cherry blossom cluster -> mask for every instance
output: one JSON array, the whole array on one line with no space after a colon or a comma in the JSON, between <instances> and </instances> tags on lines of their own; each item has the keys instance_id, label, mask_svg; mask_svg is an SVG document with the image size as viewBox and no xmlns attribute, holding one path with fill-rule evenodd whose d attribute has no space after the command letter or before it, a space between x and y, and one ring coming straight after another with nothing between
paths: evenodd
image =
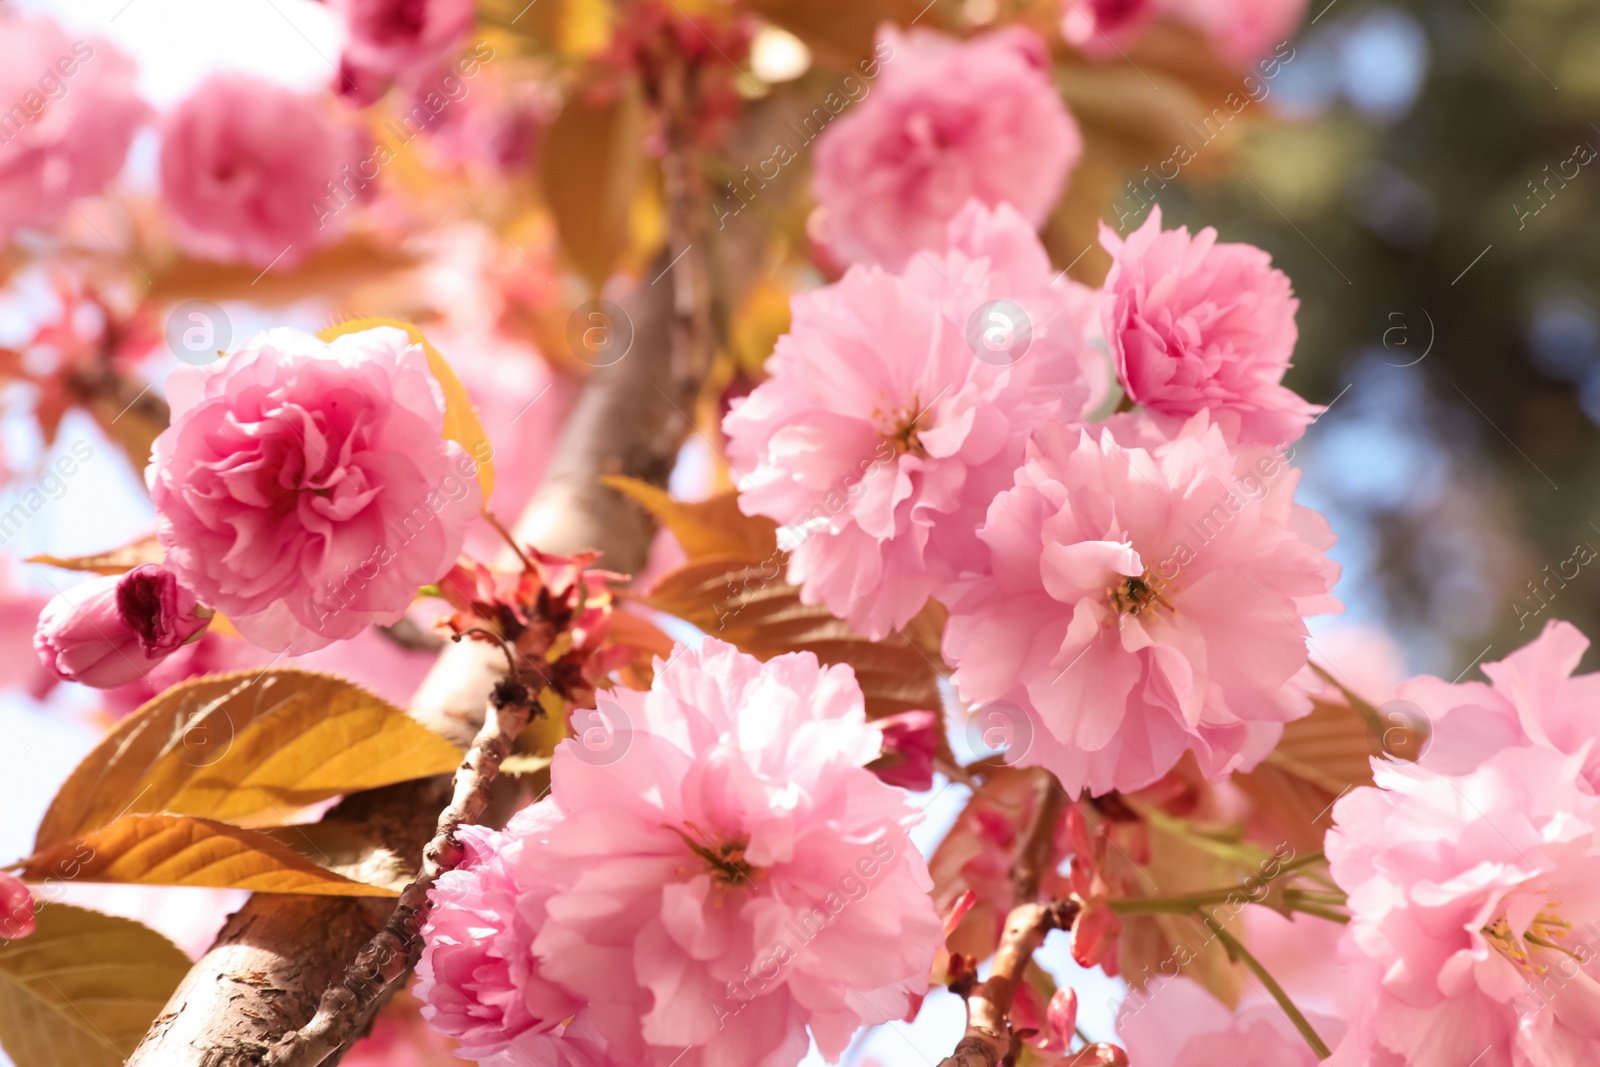
<instances>
[{"instance_id":1,"label":"cherry blossom cluster","mask_svg":"<svg viewBox=\"0 0 1600 1067\"><path fill-rule=\"evenodd\" d=\"M1214 231L1163 230L1159 208L1127 242L1101 234L1114 265L1098 293L1057 275L1025 216L971 199L947 225L941 249L920 248L899 267L854 266L838 282L795 298L791 331L779 340L764 383L733 407L725 422L730 461L741 478L741 507L807 533L790 557L789 574L808 603L820 603L874 639L903 627L934 597L951 611L943 648L961 697L979 705L1005 701L1024 710L1033 738L1015 758L1051 769L1070 792L1142 788L1191 752L1214 779L1256 764L1274 747L1284 724L1310 709L1305 616L1340 610L1330 591L1339 571L1324 555L1334 540L1322 518L1296 503L1286 450L1320 411L1281 384L1296 338L1290 283L1258 248L1219 242ZM1102 343L1122 387L1125 409L1098 423L1089 419L1107 393ZM856 480L861 460L887 447L895 457ZM841 490L850 503L838 510L818 506ZM985 332L996 322L1006 329L998 347Z\"/></svg>"}]
</instances>

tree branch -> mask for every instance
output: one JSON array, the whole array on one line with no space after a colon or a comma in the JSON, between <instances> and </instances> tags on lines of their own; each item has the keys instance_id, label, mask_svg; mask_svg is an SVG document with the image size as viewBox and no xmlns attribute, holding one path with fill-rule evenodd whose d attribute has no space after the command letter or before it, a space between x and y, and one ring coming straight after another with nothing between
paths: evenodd
<instances>
[{"instance_id":1,"label":"tree branch","mask_svg":"<svg viewBox=\"0 0 1600 1067\"><path fill-rule=\"evenodd\" d=\"M1069 901L1048 903L1028 902L1015 907L1008 915L989 978L975 985L967 995L968 1026L952 1055L941 1062L939 1067L996 1067L1011 1057L1015 1038L1010 1028L1009 1017L1017 987L1023 980L1028 963L1051 929L1069 929L1078 914L1078 904Z\"/></svg>"},{"instance_id":2,"label":"tree branch","mask_svg":"<svg viewBox=\"0 0 1600 1067\"><path fill-rule=\"evenodd\" d=\"M1053 774L1041 767L1036 769L1036 794L1030 827L1021 845L1012 871L1014 905L1037 901L1044 876L1055 858L1054 843L1066 796Z\"/></svg>"},{"instance_id":3,"label":"tree branch","mask_svg":"<svg viewBox=\"0 0 1600 1067\"><path fill-rule=\"evenodd\" d=\"M968 1026L953 1054L938 1067L996 1067L1012 1057L1015 1039L1009 1020L1017 986L1023 981L1028 963L1051 929L1070 929L1080 909L1075 901L1037 901L1042 881L1054 858L1054 843L1065 795L1050 771L1036 769L1036 797L1029 825L1021 841L1012 871L1014 905L1003 928L989 979L974 985L967 993Z\"/></svg>"},{"instance_id":4,"label":"tree branch","mask_svg":"<svg viewBox=\"0 0 1600 1067\"><path fill-rule=\"evenodd\" d=\"M434 837L424 851L422 868L416 879L407 885L385 927L363 947L338 984L330 985L321 999L317 1013L307 1025L282 1037L264 1060L264 1067L317 1067L330 1055L357 1037L394 986L414 966L422 951L421 932L431 906L427 895L442 874L458 866L465 852L455 837L460 826L477 822L489 806L490 792L503 759L510 754L516 735L527 725L535 696L518 680L509 677L498 684L487 706L484 725L455 775L452 802L439 814Z\"/></svg>"}]
</instances>

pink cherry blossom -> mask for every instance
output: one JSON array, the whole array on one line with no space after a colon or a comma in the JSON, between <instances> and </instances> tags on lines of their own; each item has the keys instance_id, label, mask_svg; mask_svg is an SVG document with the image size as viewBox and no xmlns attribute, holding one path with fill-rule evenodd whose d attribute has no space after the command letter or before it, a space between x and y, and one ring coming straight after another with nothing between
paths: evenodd
<instances>
[{"instance_id":1,"label":"pink cherry blossom","mask_svg":"<svg viewBox=\"0 0 1600 1067\"><path fill-rule=\"evenodd\" d=\"M1306 14L1307 0L1165 0L1173 16L1202 30L1222 57L1242 67L1272 52L1276 46L1286 44Z\"/></svg>"},{"instance_id":2,"label":"pink cherry blossom","mask_svg":"<svg viewBox=\"0 0 1600 1067\"><path fill-rule=\"evenodd\" d=\"M1534 744L1582 756L1582 780L1592 792L1600 792L1600 726L1594 715L1600 704L1600 674L1574 674L1591 642L1569 623L1551 619L1537 638L1502 660L1481 665L1490 683L1471 681L1453 685L1431 675L1415 678L1398 687L1397 698L1412 705L1397 705L1402 715L1419 715L1431 732L1421 759L1423 765L1441 773L1460 774L1471 770L1493 753L1509 746Z\"/></svg>"},{"instance_id":3,"label":"pink cherry blossom","mask_svg":"<svg viewBox=\"0 0 1600 1067\"><path fill-rule=\"evenodd\" d=\"M367 192L367 183L356 170L362 142L354 130L338 123L324 102L257 77L229 72L212 75L165 117L160 158L162 198L170 228L179 246L192 256L265 268L294 266L318 247L339 238L349 214L333 209Z\"/></svg>"},{"instance_id":4,"label":"pink cherry blossom","mask_svg":"<svg viewBox=\"0 0 1600 1067\"><path fill-rule=\"evenodd\" d=\"M597 1067L604 1061L599 1051L578 1034L566 1036L563 1021L583 1007L581 1001L543 976L533 952L533 939L546 919L545 905L552 888L536 868L538 845L560 813L549 803L522 809L502 832L466 825L457 834L466 854L459 869L443 874L430 895L434 904L423 932L426 945L418 970L417 996L424 1002L422 1013L434 1030L459 1042L461 1055L491 1067L521 1067L526 1064Z\"/></svg>"},{"instance_id":5,"label":"pink cherry blossom","mask_svg":"<svg viewBox=\"0 0 1600 1067\"><path fill-rule=\"evenodd\" d=\"M1451 778L1412 764L1374 760L1375 787L1358 788L1337 803L1325 847L1334 880L1348 895L1352 918L1341 955L1353 1030L1329 1064L1386 1067L1543 1067L1600 1062L1600 986L1594 962L1600 946L1600 801L1578 781L1584 754L1567 755L1545 747L1515 747L1497 752L1468 774Z\"/></svg>"},{"instance_id":6,"label":"pink cherry blossom","mask_svg":"<svg viewBox=\"0 0 1600 1067\"><path fill-rule=\"evenodd\" d=\"M1297 439L1320 410L1280 384L1298 338L1294 317L1298 306L1286 276L1271 267L1268 253L1247 244L1218 243L1215 229L1207 228L1191 238L1186 228L1163 232L1158 204L1145 223L1124 242L1102 223L1101 243L1115 259L1102 291L1102 321L1108 346L1128 396L1143 408L1181 418L1206 410L1244 442L1273 445Z\"/></svg>"},{"instance_id":7,"label":"pink cherry blossom","mask_svg":"<svg viewBox=\"0 0 1600 1067\"><path fill-rule=\"evenodd\" d=\"M1119 1013L1116 1030L1135 1067L1317 1067L1318 1057L1276 1003L1259 1003L1232 1011L1201 986L1185 977L1160 981L1142 994L1132 994ZM1324 1042L1336 1041L1343 1029L1338 1020L1313 1015L1307 1018Z\"/></svg>"},{"instance_id":8,"label":"pink cherry blossom","mask_svg":"<svg viewBox=\"0 0 1600 1067\"><path fill-rule=\"evenodd\" d=\"M682 650L670 666L660 663L650 692L612 691L634 733L628 750L612 764L588 757L574 739L561 743L552 769L553 799L567 816L551 828L542 860L561 883L535 945L546 973L588 999L597 1026L626 1062L666 1066L681 1054L687 1067L791 1067L805 1054L807 1025L824 1056L834 1062L861 1024L905 1017L911 998L924 992L934 951L943 939L926 867L905 831L916 810L863 766L879 755L881 736L866 720L860 689L847 666L821 667L811 653L786 654L764 662L710 639L698 651Z\"/></svg>"},{"instance_id":9,"label":"pink cherry blossom","mask_svg":"<svg viewBox=\"0 0 1600 1067\"><path fill-rule=\"evenodd\" d=\"M1082 134L1052 84L1046 46L1034 32L1018 25L962 41L923 28L903 32L886 24L879 32L876 54L881 70L867 97L827 126L817 143L813 190L821 211L817 233L837 261L899 267L920 249L943 249L946 223L973 197L991 206L1009 202L1035 227L1044 221L1065 187L1067 176L1082 154Z\"/></svg>"},{"instance_id":10,"label":"pink cherry blossom","mask_svg":"<svg viewBox=\"0 0 1600 1067\"><path fill-rule=\"evenodd\" d=\"M344 18L349 36L341 62L340 90L361 104L371 103L393 79L429 74L454 55L474 28L475 0L336 0L334 6Z\"/></svg>"},{"instance_id":11,"label":"pink cherry blossom","mask_svg":"<svg viewBox=\"0 0 1600 1067\"><path fill-rule=\"evenodd\" d=\"M1142 448L1116 439L1161 436L1143 420L1119 420L1096 431L1050 426L1036 432L1012 488L995 499L978 534L988 549L992 575L966 582L954 597L943 647L962 697L976 703L1007 700L1025 712L1033 736L1013 746L1014 759L1053 770L1069 792L1137 788L1151 783L1191 750L1208 778L1255 765L1276 744L1283 723L1306 713L1315 680L1307 669L1306 615L1340 610L1330 591L1339 569L1323 555L1334 539L1320 516L1292 502L1296 474L1275 454L1232 453L1218 428L1200 414L1166 442Z\"/></svg>"},{"instance_id":12,"label":"pink cherry blossom","mask_svg":"<svg viewBox=\"0 0 1600 1067\"><path fill-rule=\"evenodd\" d=\"M72 210L71 200L97 194L120 171L133 135L150 110L135 93L135 63L100 36L71 36L49 16L20 12L0 9L0 178L0 244L22 227L51 227Z\"/></svg>"},{"instance_id":13,"label":"pink cherry blossom","mask_svg":"<svg viewBox=\"0 0 1600 1067\"><path fill-rule=\"evenodd\" d=\"M1156 14L1160 6L1158 0L1063 0L1062 34L1065 40L1087 55L1098 58L1116 56L1137 37Z\"/></svg>"},{"instance_id":14,"label":"pink cherry blossom","mask_svg":"<svg viewBox=\"0 0 1600 1067\"><path fill-rule=\"evenodd\" d=\"M792 548L787 575L808 603L821 603L869 637L880 638L907 623L937 591L981 555L975 532L993 495L1009 485L1027 433L1044 422L1079 420L1099 390L1068 283L1054 283L1038 239L1015 210L971 204L951 224L952 248L908 265L904 277L856 266L834 285L793 297L793 322L767 363L768 380L735 403L724 422L731 464L743 478L739 505L746 513L765 515L785 525L779 547ZM1021 312L1033 337L1027 345L989 352L970 336L988 301L1004 299Z\"/></svg>"},{"instance_id":15,"label":"pink cherry blossom","mask_svg":"<svg viewBox=\"0 0 1600 1067\"><path fill-rule=\"evenodd\" d=\"M916 809L864 767L880 753L880 732L866 721L861 691L847 666L822 667L811 653L786 654L765 663L709 638L701 647L658 662L651 691L612 690L599 706L616 729L610 746L563 741L554 755L551 795L517 818L502 838L474 840L487 848L438 891L474 913L434 923L430 957L434 975L451 952L451 990L430 986L424 997L463 1036L475 1038L471 1020L509 1021L514 1040L568 1017L579 1033L603 1035L606 1055L614 1062L655 1067L793 1067L806 1054L809 1032L829 1061L836 1061L859 1025L904 1017L913 997L922 995L943 930L929 896L931 880L906 831ZM531 964L520 927L505 934L505 869L516 894L516 918L536 929Z\"/></svg>"},{"instance_id":16,"label":"pink cherry blossom","mask_svg":"<svg viewBox=\"0 0 1600 1067\"><path fill-rule=\"evenodd\" d=\"M147 474L169 568L206 603L228 615L244 636L266 648L301 653L353 636L369 625L394 623L404 612L420 586L436 580L452 566L481 500L473 460L458 444L443 439L444 397L421 348L399 329L379 327L326 342L292 329L268 330L216 364L176 368L167 381L172 423L157 439Z\"/></svg>"},{"instance_id":17,"label":"pink cherry blossom","mask_svg":"<svg viewBox=\"0 0 1600 1067\"><path fill-rule=\"evenodd\" d=\"M62 678L102 689L121 686L140 679L206 627L211 613L200 608L193 593L179 584L175 576L166 568L146 563L122 575L102 576L52 599L40 614L33 644L44 664Z\"/></svg>"},{"instance_id":18,"label":"pink cherry blossom","mask_svg":"<svg viewBox=\"0 0 1600 1067\"><path fill-rule=\"evenodd\" d=\"M0 938L9 940L23 938L32 933L35 925L34 914L34 900L28 887L13 875L0 871Z\"/></svg>"}]
</instances>

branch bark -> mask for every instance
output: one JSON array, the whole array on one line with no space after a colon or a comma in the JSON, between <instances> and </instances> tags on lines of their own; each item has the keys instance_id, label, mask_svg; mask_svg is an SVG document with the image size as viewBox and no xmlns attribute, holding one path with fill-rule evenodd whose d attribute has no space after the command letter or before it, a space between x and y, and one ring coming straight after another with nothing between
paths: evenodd
<instances>
[{"instance_id":1,"label":"branch bark","mask_svg":"<svg viewBox=\"0 0 1600 1067\"><path fill-rule=\"evenodd\" d=\"M707 371L672 340L681 313L675 284L643 285L620 301L634 325L635 346L625 359L593 371L566 422L542 486L513 527L518 538L558 555L598 548L604 567L627 574L642 570L654 528L642 509L598 481L602 474L620 474L664 486L691 425L687 420ZM128 1067L258 1067L274 1042L312 1019L323 994L386 923L392 908L386 901L256 894L234 915L170 1000L128 1062ZM412 701L411 716L465 748L477 733L492 689L502 673L497 651L481 642L462 642L446 648ZM350 796L329 814L357 823L377 843L416 865L451 792L448 777L393 786ZM725 154L736 161L764 158L783 124L805 111L816 86L796 86L753 107L730 132ZM729 228L716 250L722 258L708 274L728 279L725 306L735 306L759 274L768 228L752 220ZM792 167L767 189L775 213L796 184L800 168ZM647 277L656 277L672 262L665 251ZM710 299L704 280L689 311ZM337 1064L348 1043L322 1062ZM708 233L699 255L712 252Z\"/></svg>"},{"instance_id":2,"label":"branch bark","mask_svg":"<svg viewBox=\"0 0 1600 1067\"><path fill-rule=\"evenodd\" d=\"M1009 914L996 952L993 969L989 978L975 985L967 995L968 1023L966 1030L951 1056L942 1061L939 1067L997 1067L1011 1056L1014 1039L1009 1020L1016 989L1023 980L1028 963L1051 929L1070 929L1079 909L1075 902L1028 902L1015 907Z\"/></svg>"},{"instance_id":3,"label":"branch bark","mask_svg":"<svg viewBox=\"0 0 1600 1067\"><path fill-rule=\"evenodd\" d=\"M433 839L424 850L421 873L405 889L385 927L363 947L338 984L329 985L311 1022L281 1038L265 1059L265 1067L319 1067L327 1057L357 1036L395 985L414 966L422 953L421 931L429 910L428 894L443 873L458 866L465 852L455 837L460 826L480 821L488 806L501 761L510 753L516 736L528 722L535 696L515 677L500 681L490 699L483 727L455 776L452 801L439 816Z\"/></svg>"},{"instance_id":4,"label":"branch bark","mask_svg":"<svg viewBox=\"0 0 1600 1067\"><path fill-rule=\"evenodd\" d=\"M1070 929L1080 909L1075 901L1037 901L1044 875L1054 859L1054 842L1065 796L1053 775L1041 768L1036 773L1036 797L1029 825L1018 848L1012 871L1014 904L1001 935L990 976L967 991L968 1025L953 1053L938 1067L996 1067L1012 1057L1015 1039L1008 1021L1015 995L1033 955L1051 929Z\"/></svg>"}]
</instances>

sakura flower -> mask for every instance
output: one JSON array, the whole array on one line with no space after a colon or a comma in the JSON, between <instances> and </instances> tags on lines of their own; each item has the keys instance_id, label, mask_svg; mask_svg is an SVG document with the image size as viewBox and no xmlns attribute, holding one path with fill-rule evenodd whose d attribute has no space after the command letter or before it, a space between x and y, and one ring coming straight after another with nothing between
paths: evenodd
<instances>
[{"instance_id":1,"label":"sakura flower","mask_svg":"<svg viewBox=\"0 0 1600 1067\"><path fill-rule=\"evenodd\" d=\"M848 667L821 667L811 653L786 654L764 662L710 639L697 651L682 651L670 668L660 663L650 692L612 691L636 733L622 759L603 766L581 759L575 741L562 742L552 768L552 798L568 816L551 828L542 859L561 882L535 945L546 973L587 999L597 1026L627 1062L667 1066L688 1047L687 1067L786 1067L805 1055L807 1025L824 1056L835 1062L860 1024L905 1017L912 996L922 994L943 929L928 894L932 882L906 831L915 809L864 767L880 753L881 734L866 721L861 691Z\"/></svg>"},{"instance_id":2,"label":"sakura flower","mask_svg":"<svg viewBox=\"0 0 1600 1067\"><path fill-rule=\"evenodd\" d=\"M1247 244L1218 243L1215 229L1207 228L1191 238L1186 228L1163 232L1158 204L1143 225L1124 242L1102 223L1101 244L1115 260L1102 289L1102 320L1107 344L1128 397L1145 409L1183 418L1205 410L1246 443L1274 445L1298 439L1320 410L1280 384L1298 336L1294 318L1298 306L1286 276L1271 267L1268 253Z\"/></svg>"},{"instance_id":3,"label":"sakura flower","mask_svg":"<svg viewBox=\"0 0 1600 1067\"><path fill-rule=\"evenodd\" d=\"M537 804L518 812L503 832L465 825L457 834L466 854L459 868L443 874L430 894L433 905L423 931L425 949L417 970L416 994L424 1003L422 1013L434 1030L459 1042L461 1055L490 1067L520 1067L529 1063L565 1067L598 1067L605 1062L598 1048L578 1033L568 1036L563 1021L582 1007L581 1001L543 976L531 945L543 921L551 886L537 876L535 849L559 814L552 804Z\"/></svg>"},{"instance_id":4,"label":"sakura flower","mask_svg":"<svg viewBox=\"0 0 1600 1067\"><path fill-rule=\"evenodd\" d=\"M1278 474L1282 487L1255 496L1242 477L1253 457L1231 453L1219 429L1201 415L1167 442L1146 447L1120 444L1109 427L1089 431L1048 426L1035 434L1012 488L996 498L978 535L987 547L992 576L958 583L943 646L962 697L977 704L1005 699L1018 705L1033 721L1032 741L1014 760L1051 769L1069 792L1137 789L1152 782L1192 750L1203 773L1214 779L1255 764L1273 748L1285 723L1310 711L1305 616L1339 609L1330 592L1338 568L1323 555L1334 539L1322 518L1292 502L1295 471Z\"/></svg>"},{"instance_id":5,"label":"sakura flower","mask_svg":"<svg viewBox=\"0 0 1600 1067\"><path fill-rule=\"evenodd\" d=\"M1516 745L1543 745L1564 753L1583 756L1581 779L1591 792L1600 792L1600 734L1593 713L1600 700L1600 674L1574 674L1590 641L1569 623L1552 619L1536 639L1499 661L1481 666L1490 683L1472 682L1453 684L1431 676L1418 677L1398 687L1397 698L1412 703L1432 730L1421 764L1440 773L1457 774L1469 771L1495 752Z\"/></svg>"},{"instance_id":6,"label":"sakura flower","mask_svg":"<svg viewBox=\"0 0 1600 1067\"><path fill-rule=\"evenodd\" d=\"M1155 0L1063 0L1062 37L1086 55L1098 58L1118 55L1121 50L1132 42L1156 14L1160 4Z\"/></svg>"},{"instance_id":7,"label":"sakura flower","mask_svg":"<svg viewBox=\"0 0 1600 1067\"><path fill-rule=\"evenodd\" d=\"M945 246L945 224L973 197L990 206L1009 202L1035 228L1044 221L1065 187L1067 176L1082 154L1082 134L1052 84L1046 46L1034 32L1018 25L962 41L928 30L901 31L886 24L879 32L876 52L882 68L870 95L826 127L818 141L813 190L820 207L818 235L837 261L898 268L921 249L940 250Z\"/></svg>"},{"instance_id":8,"label":"sakura flower","mask_svg":"<svg viewBox=\"0 0 1600 1067\"><path fill-rule=\"evenodd\" d=\"M138 680L207 627L211 612L201 607L194 596L165 567L144 564L122 575L102 576L51 600L41 612L33 644L46 667L65 679L100 688L116 687Z\"/></svg>"},{"instance_id":9,"label":"sakura flower","mask_svg":"<svg viewBox=\"0 0 1600 1067\"><path fill-rule=\"evenodd\" d=\"M836 284L793 297L793 322L767 363L768 380L734 404L724 423L731 463L744 475L739 507L785 524L780 547L793 547L787 574L808 604L822 603L865 635L878 639L904 625L942 588L982 554L975 532L992 497L1008 486L1028 432L1045 421L1079 419L1097 392L1067 285L1052 285L1044 252L1023 218L1006 206L992 212L973 202L950 224L951 249L896 276L877 268L853 268ZM1003 299L1005 325L1020 317L1032 339L992 355L973 343L971 322Z\"/></svg>"},{"instance_id":10,"label":"sakura flower","mask_svg":"<svg viewBox=\"0 0 1600 1067\"><path fill-rule=\"evenodd\" d=\"M1278 49L1279 55L1306 14L1307 0L1166 0L1173 16L1200 29L1223 58L1242 67Z\"/></svg>"},{"instance_id":11,"label":"sakura flower","mask_svg":"<svg viewBox=\"0 0 1600 1067\"><path fill-rule=\"evenodd\" d=\"M268 330L214 365L178 367L167 380L172 423L156 440L147 474L169 569L207 604L227 614L245 637L271 650L301 653L353 636L369 625L397 622L422 585L438 580L453 564L480 499L473 460L457 443L443 439L444 397L422 349L399 329L379 327L326 342L292 329Z\"/></svg>"},{"instance_id":12,"label":"sakura flower","mask_svg":"<svg viewBox=\"0 0 1600 1067\"><path fill-rule=\"evenodd\" d=\"M52 227L72 210L71 200L96 194L120 171L134 133L149 111L134 91L136 68L133 61L100 36L72 37L50 17L20 13L9 7L0 11L0 98L6 108L0 128L0 244L22 227Z\"/></svg>"},{"instance_id":13,"label":"sakura flower","mask_svg":"<svg viewBox=\"0 0 1600 1067\"><path fill-rule=\"evenodd\" d=\"M339 89L360 104L372 103L395 78L412 78L432 72L459 49L474 26L475 6L473 0L338 0L334 7L344 18L349 36L341 62Z\"/></svg>"},{"instance_id":14,"label":"sakura flower","mask_svg":"<svg viewBox=\"0 0 1600 1067\"><path fill-rule=\"evenodd\" d=\"M233 73L213 74L165 118L160 159L162 198L171 230L180 247L197 257L264 268L293 266L318 247L340 236L345 218L326 206L331 188L339 198L356 196L365 190L368 182L350 168L358 164L360 141L351 129L338 125L316 97L301 94L259 78Z\"/></svg>"},{"instance_id":15,"label":"sakura flower","mask_svg":"<svg viewBox=\"0 0 1600 1067\"><path fill-rule=\"evenodd\" d=\"M629 742L614 760L596 761L574 739L557 746L550 796L522 814L492 848L499 858L474 857L456 878L463 900L487 917L450 920L463 945L470 931L503 929L507 907L489 896L504 880L493 864L504 863L516 884L517 916L535 928L536 975L522 954L506 973L477 946L450 971L467 1004L456 1007L453 992L434 985L425 996L472 1040L468 1019L522 1019L503 1007L518 992L540 1027L572 1014L572 1026L603 1035L607 1055L621 1064L690 1067L794 1067L808 1050L807 1028L828 1060L836 1061L860 1024L904 1017L913 996L922 994L943 931L928 894L932 882L906 831L915 809L864 767L880 752L880 732L865 720L862 694L847 666L821 667L812 653L784 654L764 663L710 638L697 651L684 649L657 667L651 691L611 690L618 716L632 724ZM584 1007L547 1001L546 980ZM522 945L522 934L475 939ZM436 975L445 948L431 950Z\"/></svg>"},{"instance_id":16,"label":"sakura flower","mask_svg":"<svg viewBox=\"0 0 1600 1067\"><path fill-rule=\"evenodd\" d=\"M1343 982L1352 1010L1352 1033L1328 1064L1427 1067L1543 1067L1600 1062L1600 971L1594 963L1600 944L1600 834L1600 801L1578 781L1586 753L1565 754L1544 747L1515 747L1497 752L1468 774L1450 778L1411 764L1374 761L1375 787L1358 788L1338 802L1325 846L1333 878L1347 892L1352 916L1343 950Z\"/></svg>"},{"instance_id":17,"label":"sakura flower","mask_svg":"<svg viewBox=\"0 0 1600 1067\"><path fill-rule=\"evenodd\" d=\"M1131 995L1118 1014L1117 1029L1131 1062L1139 1067L1316 1067L1319 1058L1276 1003L1259 1003L1231 1011L1204 988L1185 977L1162 981L1143 994ZM1324 1042L1334 1042L1344 1030L1339 1020L1312 1014L1307 1018Z\"/></svg>"}]
</instances>

